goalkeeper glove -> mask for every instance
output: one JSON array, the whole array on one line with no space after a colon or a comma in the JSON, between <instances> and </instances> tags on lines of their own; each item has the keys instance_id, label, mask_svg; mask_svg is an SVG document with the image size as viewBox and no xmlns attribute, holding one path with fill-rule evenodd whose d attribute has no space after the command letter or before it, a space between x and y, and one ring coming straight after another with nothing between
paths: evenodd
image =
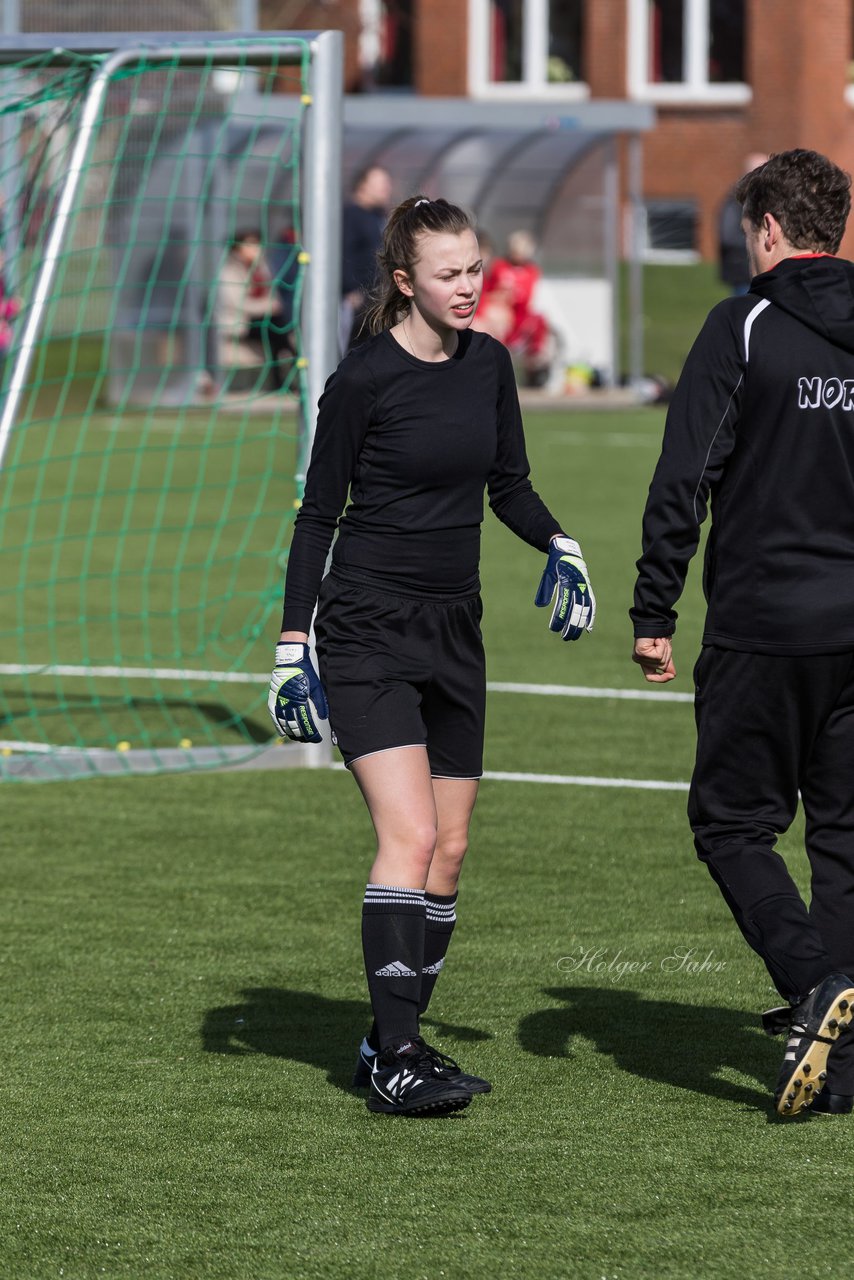
<instances>
[{"instance_id":1,"label":"goalkeeper glove","mask_svg":"<svg viewBox=\"0 0 854 1280\"><path fill-rule=\"evenodd\" d=\"M577 640L584 630L592 631L595 619L596 607L595 598L590 586L588 573L578 542L564 536L555 536L551 540L547 564L544 570L535 599L536 607L545 607L554 599L554 605L549 625L551 631L561 633L564 640Z\"/></svg>"},{"instance_id":2,"label":"goalkeeper glove","mask_svg":"<svg viewBox=\"0 0 854 1280\"><path fill-rule=\"evenodd\" d=\"M309 656L310 650L308 644L279 642L276 646L274 670L271 677L268 708L277 732L294 741L317 743L323 740L317 728L310 703L313 703L318 717L324 720L328 718L328 709L322 685Z\"/></svg>"}]
</instances>

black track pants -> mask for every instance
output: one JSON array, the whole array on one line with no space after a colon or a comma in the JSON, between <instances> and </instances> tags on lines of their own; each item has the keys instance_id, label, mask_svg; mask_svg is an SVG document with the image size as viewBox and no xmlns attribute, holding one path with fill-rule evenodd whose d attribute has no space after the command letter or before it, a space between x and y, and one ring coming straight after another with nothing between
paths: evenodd
<instances>
[{"instance_id":1,"label":"black track pants","mask_svg":"<svg viewBox=\"0 0 854 1280\"><path fill-rule=\"evenodd\" d=\"M839 971L854 977L854 654L784 657L704 647L695 669L697 756L689 799L689 815L698 855L708 866L748 943L762 957L779 992L788 1000L798 1000L829 972ZM812 899L808 910L775 846L777 835L788 830L796 811L800 789L806 817L806 847L811 867ZM854 1053L850 1089L837 1091L854 1092Z\"/></svg>"}]
</instances>

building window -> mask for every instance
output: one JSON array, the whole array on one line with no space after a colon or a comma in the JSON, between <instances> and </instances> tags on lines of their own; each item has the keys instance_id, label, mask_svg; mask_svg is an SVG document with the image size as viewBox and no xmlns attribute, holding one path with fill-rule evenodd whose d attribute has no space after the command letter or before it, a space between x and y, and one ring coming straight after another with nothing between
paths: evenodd
<instances>
[{"instance_id":1,"label":"building window","mask_svg":"<svg viewBox=\"0 0 854 1280\"><path fill-rule=\"evenodd\" d=\"M650 83L677 83L683 81L684 49L684 0L650 0L646 17L647 23L647 77Z\"/></svg>"},{"instance_id":2,"label":"building window","mask_svg":"<svg viewBox=\"0 0 854 1280\"><path fill-rule=\"evenodd\" d=\"M583 79L582 48L582 22L583 0L470 0L470 88L474 96L587 98L589 91Z\"/></svg>"},{"instance_id":3,"label":"building window","mask_svg":"<svg viewBox=\"0 0 854 1280\"><path fill-rule=\"evenodd\" d=\"M522 0L491 0L489 7L489 79L499 83L518 82L522 79L523 61Z\"/></svg>"},{"instance_id":4,"label":"building window","mask_svg":"<svg viewBox=\"0 0 854 1280\"><path fill-rule=\"evenodd\" d=\"M745 81L745 0L629 0L629 80L631 96L649 101L666 102L700 101L734 103L750 101L751 91Z\"/></svg>"},{"instance_id":5,"label":"building window","mask_svg":"<svg viewBox=\"0 0 854 1280\"><path fill-rule=\"evenodd\" d=\"M688 200L647 200L644 206L642 245L642 256L645 261L661 263L685 263L697 261L700 257L697 250L698 232L698 210L695 202Z\"/></svg>"},{"instance_id":6,"label":"building window","mask_svg":"<svg viewBox=\"0 0 854 1280\"><path fill-rule=\"evenodd\" d=\"M383 0L380 55L376 70L376 85L398 88L413 88L413 0Z\"/></svg>"},{"instance_id":7,"label":"building window","mask_svg":"<svg viewBox=\"0 0 854 1280\"><path fill-rule=\"evenodd\" d=\"M413 6L414 0L360 0L360 58L362 66L362 87L364 91L384 90L413 90Z\"/></svg>"}]
</instances>

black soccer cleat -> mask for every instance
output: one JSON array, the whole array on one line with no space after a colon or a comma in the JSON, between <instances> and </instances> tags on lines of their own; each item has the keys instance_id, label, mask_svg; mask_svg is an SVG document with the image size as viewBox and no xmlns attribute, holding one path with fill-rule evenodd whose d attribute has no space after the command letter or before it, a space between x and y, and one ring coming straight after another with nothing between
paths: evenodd
<instances>
[{"instance_id":1,"label":"black soccer cleat","mask_svg":"<svg viewBox=\"0 0 854 1280\"><path fill-rule=\"evenodd\" d=\"M829 1052L839 1035L848 1030L854 1010L854 983L844 974L832 974L821 982L798 1004L791 1009L787 1046L774 1093L776 1109L779 1114L790 1117L811 1106L820 1094L827 1077L826 1069ZM773 1033L770 1024L772 1019L766 1014L766 1029Z\"/></svg>"},{"instance_id":2,"label":"black soccer cleat","mask_svg":"<svg viewBox=\"0 0 854 1280\"><path fill-rule=\"evenodd\" d=\"M472 1093L457 1082L443 1078L436 1074L432 1061L419 1038L413 1037L376 1055L372 1070L367 1106L371 1112L398 1115L425 1116L440 1116L465 1109L471 1101Z\"/></svg>"},{"instance_id":3,"label":"black soccer cleat","mask_svg":"<svg viewBox=\"0 0 854 1280\"><path fill-rule=\"evenodd\" d=\"M432 1046L425 1044L424 1048L433 1063L434 1071L444 1078L453 1080L467 1088L473 1094L485 1094L492 1091L492 1085L487 1079L464 1072L455 1060L439 1051Z\"/></svg>"},{"instance_id":4,"label":"black soccer cleat","mask_svg":"<svg viewBox=\"0 0 854 1280\"><path fill-rule=\"evenodd\" d=\"M443 1078L452 1080L468 1089L471 1094L483 1094L491 1092L492 1084L484 1078L464 1072L454 1060L425 1043L421 1037L416 1037L416 1042L420 1044L433 1061L434 1071ZM352 1080L352 1088L366 1088L370 1086L372 1066L378 1052L364 1038L362 1042Z\"/></svg>"},{"instance_id":5,"label":"black soccer cleat","mask_svg":"<svg viewBox=\"0 0 854 1280\"><path fill-rule=\"evenodd\" d=\"M810 1114L835 1115L850 1115L854 1109L854 1096L834 1093L825 1090L820 1093L810 1108Z\"/></svg>"}]
</instances>

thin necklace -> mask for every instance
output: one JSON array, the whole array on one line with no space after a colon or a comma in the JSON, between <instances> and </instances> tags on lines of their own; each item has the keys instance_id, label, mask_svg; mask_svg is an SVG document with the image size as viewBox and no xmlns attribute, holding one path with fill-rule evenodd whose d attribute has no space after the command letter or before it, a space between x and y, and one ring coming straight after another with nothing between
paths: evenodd
<instances>
[{"instance_id":1,"label":"thin necklace","mask_svg":"<svg viewBox=\"0 0 854 1280\"><path fill-rule=\"evenodd\" d=\"M403 333L411 352L416 359L418 359L411 341L406 329L406 318L404 318L401 325Z\"/></svg>"},{"instance_id":2,"label":"thin necklace","mask_svg":"<svg viewBox=\"0 0 854 1280\"><path fill-rule=\"evenodd\" d=\"M401 329L412 354L418 360L422 360L422 358L417 356L406 328L406 321L408 317L405 317L401 324ZM431 363L438 363L435 361L425 361ZM445 355L445 359L449 359L448 355Z\"/></svg>"}]
</instances>

